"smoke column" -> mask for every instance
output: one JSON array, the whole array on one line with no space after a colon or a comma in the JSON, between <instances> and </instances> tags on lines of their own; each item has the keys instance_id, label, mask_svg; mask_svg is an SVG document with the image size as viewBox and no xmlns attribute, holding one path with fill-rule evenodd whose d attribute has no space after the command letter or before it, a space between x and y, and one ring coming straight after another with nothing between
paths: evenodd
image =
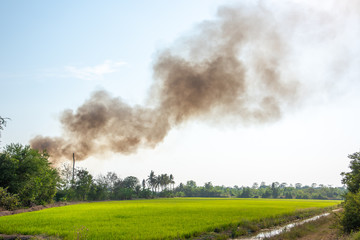
<instances>
[{"instance_id":1,"label":"smoke column","mask_svg":"<svg viewBox=\"0 0 360 240\"><path fill-rule=\"evenodd\" d=\"M61 114L60 120L63 130L63 136L55 138L37 136L29 142L34 149L47 149L54 162L69 158L74 151L78 160L83 160L92 155L110 152L129 154L136 152L140 147L154 147L163 140L171 128L191 119L197 119L219 122L228 120L242 124L259 124L275 121L281 118L283 112L295 105L301 96L301 86L298 80L293 76L290 58L292 49L288 43L297 20L280 18L260 4L256 7L225 7L219 8L216 19L212 21L206 21L197 26L192 35L179 40L173 47L159 51L153 65L154 82L150 92L147 106L130 106L121 100L104 91L96 91L76 111L66 110Z\"/></svg>"}]
</instances>

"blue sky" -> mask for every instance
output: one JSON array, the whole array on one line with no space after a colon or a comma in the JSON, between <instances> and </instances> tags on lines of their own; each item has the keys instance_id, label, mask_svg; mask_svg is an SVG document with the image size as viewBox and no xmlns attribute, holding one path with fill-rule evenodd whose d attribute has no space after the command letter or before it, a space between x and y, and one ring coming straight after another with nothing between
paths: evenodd
<instances>
[{"instance_id":1,"label":"blue sky","mask_svg":"<svg viewBox=\"0 0 360 240\"><path fill-rule=\"evenodd\" d=\"M340 185L340 172L347 171L348 162L346 155L360 150L359 82L359 47L357 43L360 35L358 14L360 9L353 1L320 1L316 3L295 0L271 5L269 11L295 14L289 4L301 4L303 10L320 17L307 18L300 21L299 32L290 41L293 48L292 55L296 76L303 81L306 98L277 122L253 126L226 124L214 125L198 120L187 122L170 131L169 135L154 149L142 149L133 155L108 154L104 157L94 157L78 164L96 174L114 171L123 177L133 175L143 179L152 169L157 173L172 173L178 182L192 179L201 184L207 181L222 185L250 185L254 182L275 181L292 183L301 182L305 184L318 183ZM103 89L131 104L145 105L153 81L152 66L157 52L171 46L184 36L191 35L195 26L203 21L214 19L218 7L224 4L248 4L248 1L141 1L4 1L0 3L0 116L11 118L1 137L1 145L17 142L25 144L36 135L59 136L62 132L58 117L64 109L76 109L96 90ZM303 45L304 36L308 38Z\"/></svg>"}]
</instances>

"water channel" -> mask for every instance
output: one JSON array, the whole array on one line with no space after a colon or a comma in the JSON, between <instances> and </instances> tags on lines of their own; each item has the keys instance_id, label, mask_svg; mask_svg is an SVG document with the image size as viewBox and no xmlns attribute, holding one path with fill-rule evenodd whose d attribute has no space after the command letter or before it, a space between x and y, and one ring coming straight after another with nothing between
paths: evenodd
<instances>
[{"instance_id":1,"label":"water channel","mask_svg":"<svg viewBox=\"0 0 360 240\"><path fill-rule=\"evenodd\" d=\"M292 228L303 224L309 222L314 221L322 217L328 216L331 213L323 213L325 214L318 215L304 220L298 221L282 226L271 229L265 229L256 235L252 237L247 237L234 239L237 240L261 240L263 239L272 237L280 234L283 232L288 231Z\"/></svg>"}]
</instances>

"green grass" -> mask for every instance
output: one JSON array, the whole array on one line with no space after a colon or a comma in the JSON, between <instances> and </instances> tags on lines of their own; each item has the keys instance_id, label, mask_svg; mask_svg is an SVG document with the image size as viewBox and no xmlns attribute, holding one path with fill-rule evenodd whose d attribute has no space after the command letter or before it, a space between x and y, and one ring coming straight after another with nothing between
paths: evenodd
<instances>
[{"instance_id":1,"label":"green grass","mask_svg":"<svg viewBox=\"0 0 360 240\"><path fill-rule=\"evenodd\" d=\"M317 208L322 208L337 205L341 201L300 200L229 199L198 198L178 198L174 199L137 200L129 201L119 201L87 203L47 209L41 211L24 213L15 215L0 217L0 233L8 234L19 233L29 235L37 235L42 234L59 236L66 239L76 239L85 234L87 239L165 239L189 237L219 229L225 229L230 226L237 226L249 222L258 222L263 219L280 218L285 215L290 215L300 209Z\"/></svg>"},{"instance_id":2,"label":"green grass","mask_svg":"<svg viewBox=\"0 0 360 240\"><path fill-rule=\"evenodd\" d=\"M360 240L360 232L356 232L351 234L350 233L349 240Z\"/></svg>"}]
</instances>

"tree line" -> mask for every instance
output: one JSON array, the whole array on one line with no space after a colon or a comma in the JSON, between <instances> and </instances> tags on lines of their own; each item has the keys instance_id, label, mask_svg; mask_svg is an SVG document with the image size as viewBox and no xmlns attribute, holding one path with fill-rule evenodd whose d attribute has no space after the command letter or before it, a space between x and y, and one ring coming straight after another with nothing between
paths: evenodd
<instances>
[{"instance_id":1,"label":"tree line","mask_svg":"<svg viewBox=\"0 0 360 240\"><path fill-rule=\"evenodd\" d=\"M261 184L255 183L250 187L237 187L214 186L210 181L201 186L197 186L196 182L192 180L187 181L186 184L180 183L176 188L173 174L162 174L156 175L152 170L148 177L140 182L138 178L134 176L129 176L122 179L114 172L109 172L105 175L101 175L95 178L85 169L76 168L74 176L70 165L64 165L59 169L55 169L51 168L46 152L41 153L27 146L23 146L18 144L10 144L1 155L0 169L2 173L0 177L0 186L7 189L10 193L17 194L21 199L21 203L26 206L33 204L40 204L43 202L48 202L54 197L57 201L88 200L117 200L139 198L164 197L227 197L250 198L285 198L289 199L293 198L302 199L341 199L345 191L345 188L313 184L310 186L302 186L300 183L292 184L274 182L268 185L263 182ZM42 193L37 185L41 186L46 192ZM35 192L41 195L35 196Z\"/></svg>"},{"instance_id":2,"label":"tree line","mask_svg":"<svg viewBox=\"0 0 360 240\"><path fill-rule=\"evenodd\" d=\"M136 176L128 176L121 179L114 171L95 177L86 169L76 168L73 177L73 170L69 164L65 164L59 169L52 168L48 160L49 156L46 151L40 152L27 146L23 146L19 144L9 144L0 155L0 182L2 201L1 205L7 208L26 207L34 205L45 204L55 201L78 201L123 200L143 198L170 197L216 197L239 198L254 198L319 199L341 199L345 192L345 188L313 184L309 186L303 186L299 183L291 184L274 182L268 185L264 181L260 184L254 183L251 187L245 186L238 187L214 186L210 181L201 186L197 186L196 182L192 180L175 185L175 177L171 174L156 174L152 170L146 178L141 181Z\"/></svg>"},{"instance_id":3,"label":"tree line","mask_svg":"<svg viewBox=\"0 0 360 240\"><path fill-rule=\"evenodd\" d=\"M234 187L215 186L210 182L205 183L204 186L197 186L195 181L190 180L185 185L181 183L175 190L177 196L192 197L225 197L248 198L270 198L299 199L342 199L342 195L346 192L344 187L338 187L326 186L322 184L318 185L314 183L310 186L302 186L302 184L298 183L294 186L291 184L274 182L268 185L264 181L259 185L258 183L254 183L251 187L247 186L239 187L235 185Z\"/></svg>"}]
</instances>

